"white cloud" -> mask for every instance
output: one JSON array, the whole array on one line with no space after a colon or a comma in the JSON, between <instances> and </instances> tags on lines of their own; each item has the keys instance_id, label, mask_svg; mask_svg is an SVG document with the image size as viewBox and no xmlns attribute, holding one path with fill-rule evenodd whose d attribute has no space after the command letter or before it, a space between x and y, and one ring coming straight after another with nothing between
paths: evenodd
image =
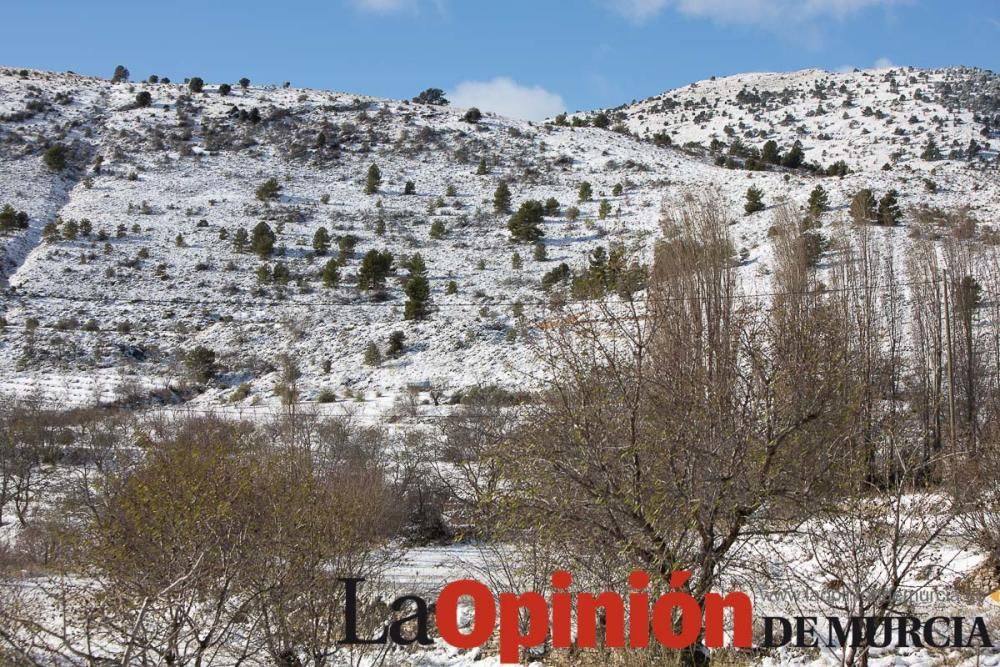
<instances>
[{"instance_id":1,"label":"white cloud","mask_svg":"<svg viewBox=\"0 0 1000 667\"><path fill-rule=\"evenodd\" d=\"M772 26L807 23L826 17L841 19L863 10L875 7L885 7L905 3L911 0L604 0L607 4L631 20L641 22L650 18L669 8L691 16L711 19L723 23L758 24Z\"/></svg>"},{"instance_id":2,"label":"white cloud","mask_svg":"<svg viewBox=\"0 0 1000 667\"><path fill-rule=\"evenodd\" d=\"M499 77L488 82L471 81L460 83L447 96L453 105L459 107L476 107L482 110L513 118L539 121L565 111L565 104L561 96L538 86L523 86L506 77Z\"/></svg>"}]
</instances>

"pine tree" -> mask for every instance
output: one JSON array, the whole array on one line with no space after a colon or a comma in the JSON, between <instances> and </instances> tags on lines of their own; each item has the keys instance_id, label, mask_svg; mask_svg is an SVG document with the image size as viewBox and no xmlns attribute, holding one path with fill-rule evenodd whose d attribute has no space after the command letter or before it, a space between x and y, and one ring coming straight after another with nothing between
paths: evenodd
<instances>
[{"instance_id":1,"label":"pine tree","mask_svg":"<svg viewBox=\"0 0 1000 667\"><path fill-rule=\"evenodd\" d=\"M112 83L116 83L127 82L130 77L130 72L125 66L121 65L117 65L112 76L111 81Z\"/></svg>"},{"instance_id":2,"label":"pine tree","mask_svg":"<svg viewBox=\"0 0 1000 667\"><path fill-rule=\"evenodd\" d=\"M898 194L896 190L889 190L881 199L879 203L877 217L879 225L890 226L898 225L902 217L902 213L898 203Z\"/></svg>"},{"instance_id":3,"label":"pine tree","mask_svg":"<svg viewBox=\"0 0 1000 667\"><path fill-rule=\"evenodd\" d=\"M539 240L544 234L540 226L544 221L544 207L542 203L536 200L530 200L523 203L519 209L511 218L508 223L508 228L515 242L533 243Z\"/></svg>"},{"instance_id":4,"label":"pine tree","mask_svg":"<svg viewBox=\"0 0 1000 667\"><path fill-rule=\"evenodd\" d=\"M763 146L761 153L761 160L769 164L780 164L781 160L780 152L777 142L773 140L768 140Z\"/></svg>"},{"instance_id":5,"label":"pine tree","mask_svg":"<svg viewBox=\"0 0 1000 667\"><path fill-rule=\"evenodd\" d=\"M277 199L282 188L282 187L276 179L272 177L263 183L256 189L255 194L258 200L266 202L272 200Z\"/></svg>"},{"instance_id":6,"label":"pine tree","mask_svg":"<svg viewBox=\"0 0 1000 667\"><path fill-rule=\"evenodd\" d=\"M329 248L331 239L328 230L324 227L320 227L314 234L312 242L312 246L317 255L325 255Z\"/></svg>"},{"instance_id":7,"label":"pine tree","mask_svg":"<svg viewBox=\"0 0 1000 667\"><path fill-rule=\"evenodd\" d=\"M204 80L200 77L193 77L189 80L188 85L190 92L195 93L202 93L204 85Z\"/></svg>"},{"instance_id":8,"label":"pine tree","mask_svg":"<svg viewBox=\"0 0 1000 667\"><path fill-rule=\"evenodd\" d=\"M590 183L584 180L579 187L578 200L581 203L583 203L591 201L593 193L592 187Z\"/></svg>"},{"instance_id":9,"label":"pine tree","mask_svg":"<svg viewBox=\"0 0 1000 667\"><path fill-rule=\"evenodd\" d=\"M251 237L251 247L254 253L263 258L272 254L276 238L274 233L270 226L265 222L262 221L254 227Z\"/></svg>"},{"instance_id":10,"label":"pine tree","mask_svg":"<svg viewBox=\"0 0 1000 667\"><path fill-rule=\"evenodd\" d=\"M494 209L496 213L506 213L510 211L511 201L511 192L509 187L505 181L501 181L496 189L494 196Z\"/></svg>"},{"instance_id":11,"label":"pine tree","mask_svg":"<svg viewBox=\"0 0 1000 667\"><path fill-rule=\"evenodd\" d=\"M141 108L148 107L152 104L152 98L151 94L147 91L140 91L136 96L136 106Z\"/></svg>"},{"instance_id":12,"label":"pine tree","mask_svg":"<svg viewBox=\"0 0 1000 667\"><path fill-rule=\"evenodd\" d=\"M821 185L817 185L810 194L808 205L809 213L812 217L817 218L828 209L829 204L829 200L827 192Z\"/></svg>"},{"instance_id":13,"label":"pine tree","mask_svg":"<svg viewBox=\"0 0 1000 667\"><path fill-rule=\"evenodd\" d=\"M747 215L762 211L766 208L763 199L764 194L762 190L756 186L752 186L747 191L746 196L745 211Z\"/></svg>"},{"instance_id":14,"label":"pine tree","mask_svg":"<svg viewBox=\"0 0 1000 667\"><path fill-rule=\"evenodd\" d=\"M232 86L227 83L223 83L218 87L218 91L220 96L228 96L232 91Z\"/></svg>"},{"instance_id":15,"label":"pine tree","mask_svg":"<svg viewBox=\"0 0 1000 667\"><path fill-rule=\"evenodd\" d=\"M598 211L598 216L600 220L605 220L611 212L611 206L607 199L602 199Z\"/></svg>"},{"instance_id":16,"label":"pine tree","mask_svg":"<svg viewBox=\"0 0 1000 667\"><path fill-rule=\"evenodd\" d=\"M321 273L321 276L324 287L330 289L338 286L340 279L339 265L337 261L333 259L327 261Z\"/></svg>"},{"instance_id":17,"label":"pine tree","mask_svg":"<svg viewBox=\"0 0 1000 667\"><path fill-rule=\"evenodd\" d=\"M444 239L448 232L443 221L439 220L435 220L431 225L429 234L431 239L438 240Z\"/></svg>"},{"instance_id":18,"label":"pine tree","mask_svg":"<svg viewBox=\"0 0 1000 667\"><path fill-rule=\"evenodd\" d=\"M378 367L382 362L382 355L377 345L373 342L369 342L366 347L364 355L364 362L367 366Z\"/></svg>"},{"instance_id":19,"label":"pine tree","mask_svg":"<svg viewBox=\"0 0 1000 667\"><path fill-rule=\"evenodd\" d=\"M238 228L234 235L233 245L236 252L243 252L249 240L249 236L245 228Z\"/></svg>"},{"instance_id":20,"label":"pine tree","mask_svg":"<svg viewBox=\"0 0 1000 667\"><path fill-rule=\"evenodd\" d=\"M414 181L407 181L404 188L404 195L416 195L416 187Z\"/></svg>"},{"instance_id":21,"label":"pine tree","mask_svg":"<svg viewBox=\"0 0 1000 667\"><path fill-rule=\"evenodd\" d=\"M551 197L546 200L544 207L545 211L545 215L551 217L555 217L559 216L560 212L560 203L555 197Z\"/></svg>"},{"instance_id":22,"label":"pine tree","mask_svg":"<svg viewBox=\"0 0 1000 667\"><path fill-rule=\"evenodd\" d=\"M941 160L943 156L937 143L933 137L929 137L921 154L921 159L928 161L936 161Z\"/></svg>"},{"instance_id":23,"label":"pine tree","mask_svg":"<svg viewBox=\"0 0 1000 667\"><path fill-rule=\"evenodd\" d=\"M43 161L50 170L55 171L61 171L66 167L67 161L67 151L65 146L61 144L54 144L47 149L43 155Z\"/></svg>"},{"instance_id":24,"label":"pine tree","mask_svg":"<svg viewBox=\"0 0 1000 667\"><path fill-rule=\"evenodd\" d=\"M385 353L390 357L397 357L401 355L405 348L405 334L401 331L393 331L388 338L387 352Z\"/></svg>"},{"instance_id":25,"label":"pine tree","mask_svg":"<svg viewBox=\"0 0 1000 667\"><path fill-rule=\"evenodd\" d=\"M404 314L405 320L422 320L426 318L427 314L427 304L430 294L430 287L429 282L424 275L411 273L411 276L404 287L404 291L409 300L405 303Z\"/></svg>"},{"instance_id":26,"label":"pine tree","mask_svg":"<svg viewBox=\"0 0 1000 667\"><path fill-rule=\"evenodd\" d=\"M243 77L238 82L241 88L245 91L249 88L250 84L251 83L249 78Z\"/></svg>"},{"instance_id":27,"label":"pine tree","mask_svg":"<svg viewBox=\"0 0 1000 667\"><path fill-rule=\"evenodd\" d=\"M523 265L523 261L520 253L516 252L512 255L511 261L511 265L513 270L521 270Z\"/></svg>"},{"instance_id":28,"label":"pine tree","mask_svg":"<svg viewBox=\"0 0 1000 667\"><path fill-rule=\"evenodd\" d=\"M371 250L364 257L358 273L358 285L359 289L366 291L383 287L388 276L392 271L393 255L387 250L381 251Z\"/></svg>"},{"instance_id":29,"label":"pine tree","mask_svg":"<svg viewBox=\"0 0 1000 667\"><path fill-rule=\"evenodd\" d=\"M861 189L853 198L850 207L850 214L853 220L857 224L864 224L874 222L876 218L877 208L877 203L873 192L869 189Z\"/></svg>"},{"instance_id":30,"label":"pine tree","mask_svg":"<svg viewBox=\"0 0 1000 667\"><path fill-rule=\"evenodd\" d=\"M377 165L373 164L369 168L367 173L365 189L365 193L369 195L377 194L382 181L382 175Z\"/></svg>"},{"instance_id":31,"label":"pine tree","mask_svg":"<svg viewBox=\"0 0 1000 667\"><path fill-rule=\"evenodd\" d=\"M782 160L782 165L787 168L796 169L800 167L804 160L804 152L800 141L796 141L793 145L792 149L788 152Z\"/></svg>"},{"instance_id":32,"label":"pine tree","mask_svg":"<svg viewBox=\"0 0 1000 667\"><path fill-rule=\"evenodd\" d=\"M479 164L477 168L476 175L487 175L488 171L487 163L485 158L481 158Z\"/></svg>"}]
</instances>

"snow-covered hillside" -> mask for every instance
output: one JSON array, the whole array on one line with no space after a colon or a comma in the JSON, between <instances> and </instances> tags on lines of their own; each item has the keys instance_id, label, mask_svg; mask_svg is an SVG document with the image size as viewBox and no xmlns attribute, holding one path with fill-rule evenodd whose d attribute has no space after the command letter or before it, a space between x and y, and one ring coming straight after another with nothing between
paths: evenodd
<instances>
[{"instance_id":1,"label":"snow-covered hillside","mask_svg":"<svg viewBox=\"0 0 1000 667\"><path fill-rule=\"evenodd\" d=\"M833 217L843 216L853 192L898 189L902 206L969 207L987 232L997 220L1000 204L996 149L1000 141L1000 82L978 70L755 74L702 82L608 113L625 127L594 128L520 122L487 115L478 124L464 119L465 110L323 91L235 86L227 96L214 84L195 94L182 83L118 83L72 75L0 68L0 204L28 214L28 226L0 236L3 252L0 353L4 392L78 404L131 396L245 406L273 403L284 359L295 359L301 400L370 401L415 387L448 393L479 384L532 385L531 337L541 324L567 316L556 311L559 290L542 290L541 277L563 263L581 270L596 247L623 244L635 262L649 262L663 207L689 193L717 190L733 209L733 233L747 273L766 276L772 211L743 216L744 195L751 184L762 188L768 208L785 198L802 207L817 183L828 189ZM493 195L501 179L511 184L513 210L526 200L556 198L562 210L544 220L545 259L537 259L532 245L511 242L506 215L494 213ZM824 167L843 159L852 173L842 178L777 166L765 172L727 168L725 158L737 138L750 150L773 138L784 153L799 139L807 161ZM426 321L404 321L403 260L416 252L426 261L432 309ZM397 267L381 298L357 289L357 274L365 252L388 249ZM219 373L203 393L183 392L184 354L200 345L216 353ZM276 232L275 255L263 259L233 244L240 230L250 231L263 220ZM326 288L319 274L345 236L356 241L342 256L339 286ZM389 336L397 330L406 335L403 352L376 365L364 361L372 342L385 357ZM55 143L66 147L67 166L59 171L46 164L45 151ZM333 245L327 256L314 256L312 240L320 226L328 229ZM271 177L281 185L280 197L265 203L254 194ZM365 194L366 174L373 163L383 175L378 194ZM272 272L281 263L288 279L260 282L260 267ZM920 159L931 136L941 149L942 160ZM877 231L906 244L905 225ZM577 202L582 181L593 184L593 200ZM136 104L140 92L150 93L149 107ZM611 206L605 220L599 214L602 199ZM655 135L667 131L671 146Z\"/></svg>"}]
</instances>

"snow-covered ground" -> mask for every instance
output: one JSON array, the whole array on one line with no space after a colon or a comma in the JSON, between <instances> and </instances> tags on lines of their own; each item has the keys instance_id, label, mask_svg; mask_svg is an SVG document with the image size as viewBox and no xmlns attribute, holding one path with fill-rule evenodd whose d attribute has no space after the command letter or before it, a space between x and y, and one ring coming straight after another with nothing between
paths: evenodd
<instances>
[{"instance_id":1,"label":"snow-covered ground","mask_svg":"<svg viewBox=\"0 0 1000 667\"><path fill-rule=\"evenodd\" d=\"M829 222L843 216L854 191L899 189L903 208L924 204L948 209L967 204L986 229L996 222L1000 189L992 136L981 136L987 111L969 109L991 90L974 70L756 74L703 82L615 111L640 138L609 130L540 125L487 116L478 125L462 121L463 110L323 91L250 87L222 97L213 84L193 95L184 84L112 83L77 75L0 69L0 202L30 214L30 228L0 238L5 253L0 356L4 392L74 405L128 395L171 394L184 381L183 353L199 345L217 352L221 374L208 391L189 398L202 409L219 409L244 382L251 388L236 406L272 405L283 353L297 360L300 398L312 402L325 390L348 406L432 388L445 394L484 383L526 388L538 384L529 343L538 325L566 316L553 312L539 279L562 262L581 269L594 247L622 242L638 261L649 262L663 208L688 194L714 191L733 208L733 235L748 276L766 286L772 210L743 217L743 197L750 184L762 188L769 208L783 198L801 207L818 183L830 192ZM854 172L845 178L822 178L800 170L747 171L718 168L709 152L661 147L640 139L665 128L675 144L741 141L758 149L772 137L785 152L799 138L809 162L845 160ZM376 302L355 287L361 257L371 249L389 249L398 260L419 251L427 263L434 311L425 322L404 322L403 268L388 280L388 301ZM501 178L510 182L514 208L527 199L557 198L563 214L545 219L546 261L535 261L532 246L511 243L504 216L493 213L493 194ZM279 255L265 260L234 249L233 237L264 220L276 231ZM356 237L356 250L341 269L341 286L325 290L318 274L345 234ZM944 154L976 138L984 150L973 160L924 161L918 157L928 136L934 136ZM363 363L369 342L384 350L391 331L406 334L405 354L374 367ZM91 235L43 242L42 227L57 220L90 221ZM70 168L57 174L43 165L43 148L54 141L70 146ZM287 286L259 285L257 269L285 262L292 276ZM281 198L266 205L255 198L255 188L272 176L282 184ZM334 243L327 257L312 257L311 237L323 225ZM378 195L364 194L365 174L374 162L384 176ZM902 227L877 232L905 251L908 219ZM593 183L594 200L578 204L577 192L582 181ZM737 93L776 93L762 106ZM150 92L152 106L135 108L139 91ZM435 220L445 224L444 238L430 238ZM612 213L599 220L600 200L609 201ZM576 222L564 215L570 205L581 209ZM415 183L416 195L403 195L406 181ZM520 254L522 269L512 269L513 253ZM523 304L523 320L513 316L516 303ZM242 118L257 108L261 122ZM482 158L489 173L476 174ZM883 171L893 152L895 168Z\"/></svg>"}]
</instances>

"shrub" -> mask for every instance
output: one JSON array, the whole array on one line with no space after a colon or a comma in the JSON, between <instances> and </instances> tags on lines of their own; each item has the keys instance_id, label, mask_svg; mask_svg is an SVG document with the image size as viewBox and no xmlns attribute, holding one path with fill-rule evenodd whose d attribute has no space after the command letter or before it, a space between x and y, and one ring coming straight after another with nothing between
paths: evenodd
<instances>
[{"instance_id":1,"label":"shrub","mask_svg":"<svg viewBox=\"0 0 1000 667\"><path fill-rule=\"evenodd\" d=\"M254 253L263 258L272 255L276 238L274 233L270 226L265 222L262 221L254 227L251 238L251 247Z\"/></svg>"},{"instance_id":2,"label":"shrub","mask_svg":"<svg viewBox=\"0 0 1000 667\"><path fill-rule=\"evenodd\" d=\"M228 96L232 91L231 85L227 83L224 83L219 86L218 91L221 96Z\"/></svg>"},{"instance_id":3,"label":"shrub","mask_svg":"<svg viewBox=\"0 0 1000 667\"><path fill-rule=\"evenodd\" d=\"M512 255L511 262L511 266L513 270L520 270L523 265L523 261L521 255L516 252Z\"/></svg>"},{"instance_id":4,"label":"shrub","mask_svg":"<svg viewBox=\"0 0 1000 667\"><path fill-rule=\"evenodd\" d=\"M446 289L446 295L454 295L458 293L458 287L456 281L452 280L448 282Z\"/></svg>"},{"instance_id":5,"label":"shrub","mask_svg":"<svg viewBox=\"0 0 1000 667\"><path fill-rule=\"evenodd\" d=\"M392 272L393 254L387 250L380 251L371 250L364 257L358 273L358 288L366 291L383 287L388 276Z\"/></svg>"},{"instance_id":6,"label":"shrub","mask_svg":"<svg viewBox=\"0 0 1000 667\"><path fill-rule=\"evenodd\" d=\"M567 221L574 222L578 219L580 212L579 208L575 206L571 206L567 208L565 213Z\"/></svg>"},{"instance_id":7,"label":"shrub","mask_svg":"<svg viewBox=\"0 0 1000 667\"><path fill-rule=\"evenodd\" d=\"M328 230L324 227L320 227L314 234L312 241L312 246L317 255L325 255L329 248L331 239Z\"/></svg>"},{"instance_id":8,"label":"shrub","mask_svg":"<svg viewBox=\"0 0 1000 667\"><path fill-rule=\"evenodd\" d=\"M746 193L746 202L744 208L747 215L762 211L766 208L763 199L764 194L762 190L756 186L751 186Z\"/></svg>"},{"instance_id":9,"label":"shrub","mask_svg":"<svg viewBox=\"0 0 1000 667\"><path fill-rule=\"evenodd\" d=\"M435 220L431 225L429 234L431 239L438 240L445 238L447 231L444 222L440 220Z\"/></svg>"},{"instance_id":10,"label":"shrub","mask_svg":"<svg viewBox=\"0 0 1000 667\"><path fill-rule=\"evenodd\" d=\"M65 146L61 144L54 144L47 149L43 155L44 164L51 170L56 171L61 171L66 167L67 161L67 150Z\"/></svg>"},{"instance_id":11,"label":"shrub","mask_svg":"<svg viewBox=\"0 0 1000 667\"><path fill-rule=\"evenodd\" d=\"M266 202L277 199L282 189L282 187L276 179L272 177L257 187L255 193L258 200Z\"/></svg>"},{"instance_id":12,"label":"shrub","mask_svg":"<svg viewBox=\"0 0 1000 667\"><path fill-rule=\"evenodd\" d=\"M523 203L517 212L511 218L508 223L508 228L511 233L512 239L517 242L532 243L540 239L544 234L540 226L544 220L544 205L536 200L530 200Z\"/></svg>"},{"instance_id":13,"label":"shrub","mask_svg":"<svg viewBox=\"0 0 1000 667\"><path fill-rule=\"evenodd\" d=\"M857 224L864 224L874 222L876 218L877 208L877 203L873 192L869 189L863 189L856 193L852 200L850 207L850 214L853 221Z\"/></svg>"},{"instance_id":14,"label":"shrub","mask_svg":"<svg viewBox=\"0 0 1000 667\"><path fill-rule=\"evenodd\" d=\"M540 241L535 243L533 250L533 258L535 261L542 262L547 260L547 250L546 245Z\"/></svg>"},{"instance_id":15,"label":"shrub","mask_svg":"<svg viewBox=\"0 0 1000 667\"><path fill-rule=\"evenodd\" d=\"M125 66L121 65L117 65L113 73L111 80L112 83L117 83L126 82L129 80L130 74L129 70Z\"/></svg>"},{"instance_id":16,"label":"shrub","mask_svg":"<svg viewBox=\"0 0 1000 667\"><path fill-rule=\"evenodd\" d=\"M386 353L388 357L392 358L400 356L403 352L405 348L405 334L401 331L393 331L389 336L387 349Z\"/></svg>"},{"instance_id":17,"label":"shrub","mask_svg":"<svg viewBox=\"0 0 1000 667\"><path fill-rule=\"evenodd\" d=\"M325 389L320 391L316 399L318 403L325 404L334 403L336 400L336 394L330 390Z\"/></svg>"},{"instance_id":18,"label":"shrub","mask_svg":"<svg viewBox=\"0 0 1000 667\"><path fill-rule=\"evenodd\" d=\"M152 98L151 94L147 91L140 91L136 96L136 107L149 107L152 103Z\"/></svg>"},{"instance_id":19,"label":"shrub","mask_svg":"<svg viewBox=\"0 0 1000 667\"><path fill-rule=\"evenodd\" d=\"M382 361L382 355L377 345L373 342L369 342L366 347L364 355L364 363L369 366L376 367L380 365Z\"/></svg>"},{"instance_id":20,"label":"shrub","mask_svg":"<svg viewBox=\"0 0 1000 667\"><path fill-rule=\"evenodd\" d=\"M898 203L898 193L894 190L890 190L883 196L879 202L877 217L879 225L892 226L898 225L902 217L902 213Z\"/></svg>"},{"instance_id":21,"label":"shrub","mask_svg":"<svg viewBox=\"0 0 1000 667\"><path fill-rule=\"evenodd\" d=\"M243 252L249 240L249 236L245 228L238 228L234 234L233 243L234 250L237 252Z\"/></svg>"},{"instance_id":22,"label":"shrub","mask_svg":"<svg viewBox=\"0 0 1000 667\"><path fill-rule=\"evenodd\" d=\"M481 158L476 171L476 175L486 175L488 172L488 167L485 158Z\"/></svg>"},{"instance_id":23,"label":"shrub","mask_svg":"<svg viewBox=\"0 0 1000 667\"><path fill-rule=\"evenodd\" d=\"M589 182L585 181L579 185L578 200L581 204L582 203L591 201L593 193L592 186Z\"/></svg>"},{"instance_id":24,"label":"shrub","mask_svg":"<svg viewBox=\"0 0 1000 667\"><path fill-rule=\"evenodd\" d=\"M829 203L829 198L827 192L821 185L817 185L810 194L808 205L808 209L811 216L817 218L828 209Z\"/></svg>"},{"instance_id":25,"label":"shrub","mask_svg":"<svg viewBox=\"0 0 1000 667\"><path fill-rule=\"evenodd\" d=\"M210 349L203 346L198 346L191 350L185 355L184 364L191 376L196 382L203 383L210 381L215 375L217 371L216 364L216 353Z\"/></svg>"},{"instance_id":26,"label":"shrub","mask_svg":"<svg viewBox=\"0 0 1000 667\"><path fill-rule=\"evenodd\" d=\"M407 181L404 187L404 195L408 195L408 196L416 194L416 187L414 181Z\"/></svg>"},{"instance_id":27,"label":"shrub","mask_svg":"<svg viewBox=\"0 0 1000 667\"><path fill-rule=\"evenodd\" d=\"M188 83L189 90L193 93L201 93L204 87L204 82L202 78L198 77L192 77Z\"/></svg>"},{"instance_id":28,"label":"shrub","mask_svg":"<svg viewBox=\"0 0 1000 667\"><path fill-rule=\"evenodd\" d=\"M495 191L493 200L494 204L494 209L496 213L506 213L510 211L511 201L511 191L506 181L501 181Z\"/></svg>"},{"instance_id":29,"label":"shrub","mask_svg":"<svg viewBox=\"0 0 1000 667\"><path fill-rule=\"evenodd\" d=\"M482 119L483 115L479 109L475 107L472 107L464 114L463 119L466 123L476 124Z\"/></svg>"},{"instance_id":30,"label":"shrub","mask_svg":"<svg viewBox=\"0 0 1000 667\"><path fill-rule=\"evenodd\" d=\"M551 217L557 217L560 213L560 204L556 198L551 197L546 200L544 205L544 209L545 215Z\"/></svg>"},{"instance_id":31,"label":"shrub","mask_svg":"<svg viewBox=\"0 0 1000 667\"><path fill-rule=\"evenodd\" d=\"M327 261L321 273L321 277L325 288L330 289L337 287L339 283L340 279L339 265L336 260L330 259L332 260Z\"/></svg>"},{"instance_id":32,"label":"shrub","mask_svg":"<svg viewBox=\"0 0 1000 667\"><path fill-rule=\"evenodd\" d=\"M428 88L415 97L411 100L415 103L439 106L445 106L449 104L449 101L445 98L443 90L436 88Z\"/></svg>"},{"instance_id":33,"label":"shrub","mask_svg":"<svg viewBox=\"0 0 1000 667\"><path fill-rule=\"evenodd\" d=\"M244 91L248 89L251 83L249 78L244 77L239 80L239 85Z\"/></svg>"},{"instance_id":34,"label":"shrub","mask_svg":"<svg viewBox=\"0 0 1000 667\"><path fill-rule=\"evenodd\" d=\"M622 196L624 191L624 187L620 182L613 187L612 194L613 196L618 197Z\"/></svg>"},{"instance_id":35,"label":"shrub","mask_svg":"<svg viewBox=\"0 0 1000 667\"><path fill-rule=\"evenodd\" d=\"M598 216L600 220L605 220L611 212L611 206L607 199L602 199L600 205L599 204Z\"/></svg>"},{"instance_id":36,"label":"shrub","mask_svg":"<svg viewBox=\"0 0 1000 667\"><path fill-rule=\"evenodd\" d=\"M418 274L410 278L406 284L404 291L408 299L405 305L404 316L406 320L422 320L426 318L427 312L427 302L430 296L430 286L426 277Z\"/></svg>"},{"instance_id":37,"label":"shrub","mask_svg":"<svg viewBox=\"0 0 1000 667\"><path fill-rule=\"evenodd\" d=\"M365 193L372 196L378 192L382 181L382 175L377 165L373 164L369 167L367 174L365 189Z\"/></svg>"}]
</instances>

